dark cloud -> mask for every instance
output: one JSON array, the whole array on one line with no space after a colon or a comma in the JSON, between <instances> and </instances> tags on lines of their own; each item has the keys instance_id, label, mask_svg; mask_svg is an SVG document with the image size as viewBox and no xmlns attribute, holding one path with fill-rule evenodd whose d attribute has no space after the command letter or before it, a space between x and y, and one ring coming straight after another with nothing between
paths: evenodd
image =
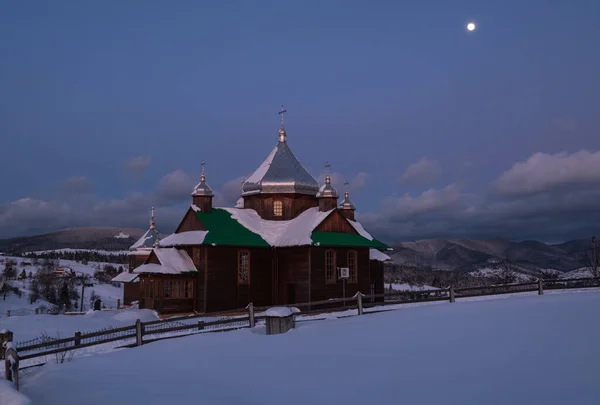
<instances>
[{"instance_id":1,"label":"dark cloud","mask_svg":"<svg viewBox=\"0 0 600 405\"><path fill-rule=\"evenodd\" d=\"M598 165L600 153L582 151L571 154L562 153L553 155L537 153L510 168L489 183L489 187L478 193L455 184L429 189L419 193L384 198L378 208L369 212L358 211L357 216L372 233L382 240L393 241L457 237L479 238L502 237L515 240L532 239L549 241L583 238L600 233L597 228L600 221L600 179ZM160 179L155 190L144 193L131 193L120 199L103 200L92 193L75 192L61 194L60 200L48 201L25 198L0 205L0 237L5 237L77 226L94 226L147 227L150 206L156 206L157 223L164 232L171 232L179 221L191 199L190 195L197 179L178 169ZM240 197L242 177L221 184L211 185L215 193L215 205L230 206ZM361 172L350 179L351 187L357 191L365 186L368 176ZM334 172L331 177L335 186L342 194L344 177ZM78 190L85 189L84 178L74 178L66 182ZM322 173L318 181L325 181Z\"/></svg>"},{"instance_id":2,"label":"dark cloud","mask_svg":"<svg viewBox=\"0 0 600 405\"><path fill-rule=\"evenodd\" d=\"M63 185L62 189L66 192L71 193L88 193L92 191L92 187L86 177L82 176L75 176L77 177L72 177L67 180Z\"/></svg>"},{"instance_id":3,"label":"dark cloud","mask_svg":"<svg viewBox=\"0 0 600 405\"><path fill-rule=\"evenodd\" d=\"M426 157L422 157L419 161L408 166L404 173L401 176L399 180L401 184L408 185L428 186L436 182L439 178L441 174L441 168L438 162L430 159Z\"/></svg>"},{"instance_id":4,"label":"dark cloud","mask_svg":"<svg viewBox=\"0 0 600 405\"><path fill-rule=\"evenodd\" d=\"M151 163L151 156L136 156L138 157L133 157L126 161L124 165L126 170L137 176L143 175L147 170Z\"/></svg>"},{"instance_id":5,"label":"dark cloud","mask_svg":"<svg viewBox=\"0 0 600 405\"><path fill-rule=\"evenodd\" d=\"M195 180L192 176L181 170L176 170L166 175L159 180L158 186L155 192L156 198L159 205L164 205L173 202L182 202L190 199L194 186L199 180Z\"/></svg>"},{"instance_id":6,"label":"dark cloud","mask_svg":"<svg viewBox=\"0 0 600 405\"><path fill-rule=\"evenodd\" d=\"M491 183L490 191L476 195L462 191L454 185L439 189L430 189L414 197L407 194L399 198L386 198L377 212L357 214L358 218L379 237L389 241L413 240L427 238L444 238L453 237L486 238L501 237L515 240L532 239L556 241L587 237L599 233L597 228L600 221L600 152L594 153L583 151L571 154L562 153L554 155L536 153L524 162L516 164Z\"/></svg>"},{"instance_id":7,"label":"dark cloud","mask_svg":"<svg viewBox=\"0 0 600 405\"><path fill-rule=\"evenodd\" d=\"M214 200L216 206L234 206L237 201L241 196L242 190L242 184L246 177L241 177L231 180L227 182L218 190L213 190L215 194Z\"/></svg>"}]
</instances>

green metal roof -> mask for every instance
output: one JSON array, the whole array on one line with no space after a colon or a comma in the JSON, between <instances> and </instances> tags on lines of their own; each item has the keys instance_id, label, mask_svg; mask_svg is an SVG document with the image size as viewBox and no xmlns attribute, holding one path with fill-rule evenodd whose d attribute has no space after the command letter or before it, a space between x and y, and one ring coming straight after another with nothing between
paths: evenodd
<instances>
[{"instance_id":1,"label":"green metal roof","mask_svg":"<svg viewBox=\"0 0 600 405\"><path fill-rule=\"evenodd\" d=\"M317 244L321 246L338 246L361 247L366 247L380 249L386 249L387 246L376 240L370 240L358 234L327 232L312 232L311 237L313 244Z\"/></svg>"},{"instance_id":2,"label":"green metal roof","mask_svg":"<svg viewBox=\"0 0 600 405\"><path fill-rule=\"evenodd\" d=\"M214 208L208 213L200 211L195 211L197 217L206 228L208 232L204 240L204 245L209 245L213 244L220 245L238 246L261 247L270 247L270 245L259 235L250 231L233 218L231 214L223 209Z\"/></svg>"}]
</instances>

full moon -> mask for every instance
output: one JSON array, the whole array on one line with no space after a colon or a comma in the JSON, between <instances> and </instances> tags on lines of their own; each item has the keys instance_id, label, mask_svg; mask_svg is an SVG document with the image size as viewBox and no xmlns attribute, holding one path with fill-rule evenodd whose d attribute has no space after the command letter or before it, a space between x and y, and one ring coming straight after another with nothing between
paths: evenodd
<instances>
[{"instance_id":1,"label":"full moon","mask_svg":"<svg viewBox=\"0 0 600 405\"><path fill-rule=\"evenodd\" d=\"M476 28L476 26L474 22L469 22L466 27L468 31L474 31Z\"/></svg>"}]
</instances>

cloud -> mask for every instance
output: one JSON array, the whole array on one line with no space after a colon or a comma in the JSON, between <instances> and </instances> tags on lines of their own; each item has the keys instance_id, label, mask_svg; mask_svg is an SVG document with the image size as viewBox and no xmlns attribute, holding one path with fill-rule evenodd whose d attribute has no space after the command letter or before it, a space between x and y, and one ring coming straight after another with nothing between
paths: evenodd
<instances>
[{"instance_id":1,"label":"cloud","mask_svg":"<svg viewBox=\"0 0 600 405\"><path fill-rule=\"evenodd\" d=\"M65 183L64 183L62 187L65 192L77 194L78 193L88 193L92 191L92 186L88 181L86 177L82 176L70 177Z\"/></svg>"},{"instance_id":2,"label":"cloud","mask_svg":"<svg viewBox=\"0 0 600 405\"><path fill-rule=\"evenodd\" d=\"M598 233L597 226L600 220L600 187L594 186L600 183L599 153L582 151L571 154L561 153L553 155L538 153L534 154L524 162L518 163L492 181L489 190L478 193L466 192L453 185L438 189L433 188L415 196L406 194L401 197L386 197L375 211L363 213L357 211L357 217L378 237L388 241L414 240L428 238L450 238L455 237L478 238L491 238L500 237L515 240L533 239L542 240L564 240L585 238Z\"/></svg>"},{"instance_id":3,"label":"cloud","mask_svg":"<svg viewBox=\"0 0 600 405\"><path fill-rule=\"evenodd\" d=\"M126 161L124 165L126 169L133 174L137 176L141 176L146 172L148 168L151 163L151 156L136 156L138 157L133 157Z\"/></svg>"},{"instance_id":4,"label":"cloud","mask_svg":"<svg viewBox=\"0 0 600 405\"><path fill-rule=\"evenodd\" d=\"M556 188L600 184L600 150L594 153L584 150L569 154L563 152L555 154L536 153L525 161L517 163L510 169L500 175L493 183L493 187L496 192L505 196L526 196L549 191Z\"/></svg>"},{"instance_id":5,"label":"cloud","mask_svg":"<svg viewBox=\"0 0 600 405\"><path fill-rule=\"evenodd\" d=\"M463 198L463 195L455 184L451 184L441 189L430 189L423 192L416 197L412 197L407 193L399 198L387 197L382 204L382 213L395 218L404 218L443 209L456 204Z\"/></svg>"},{"instance_id":6,"label":"cloud","mask_svg":"<svg viewBox=\"0 0 600 405\"><path fill-rule=\"evenodd\" d=\"M166 175L160 179L155 194L160 205L163 205L170 202L181 202L187 200L189 200L195 184L194 179L187 173L181 170L176 170Z\"/></svg>"},{"instance_id":7,"label":"cloud","mask_svg":"<svg viewBox=\"0 0 600 405\"><path fill-rule=\"evenodd\" d=\"M240 197L242 192L242 183L248 176L243 177L239 177L231 180L225 183L218 191L214 191L215 195L215 205L220 206L233 206L237 201Z\"/></svg>"},{"instance_id":8,"label":"cloud","mask_svg":"<svg viewBox=\"0 0 600 405\"><path fill-rule=\"evenodd\" d=\"M430 159L426 157L422 157L419 161L408 166L404 173L400 177L400 183L406 185L417 185L426 186L435 183L439 178L441 174L441 168L438 162Z\"/></svg>"}]
</instances>

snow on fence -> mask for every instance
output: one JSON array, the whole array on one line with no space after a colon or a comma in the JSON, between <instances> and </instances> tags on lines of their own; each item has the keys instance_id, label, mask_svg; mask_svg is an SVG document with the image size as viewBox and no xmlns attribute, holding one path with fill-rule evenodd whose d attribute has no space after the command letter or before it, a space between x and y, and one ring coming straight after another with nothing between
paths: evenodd
<instances>
[{"instance_id":1,"label":"snow on fence","mask_svg":"<svg viewBox=\"0 0 600 405\"><path fill-rule=\"evenodd\" d=\"M217 318L225 313L206 314L176 317L146 322L137 321L134 325L117 328L109 328L86 333L76 332L73 337L61 338L53 338L45 336L11 345L15 350L11 357L21 368L33 365L29 360L38 358L44 362L47 355L55 355L58 362L64 362L67 351L72 356L75 351L94 346L104 345L107 350L117 347L132 347L158 340L192 334L222 331L253 327L259 322L264 322L266 310L270 307L254 307L251 302L246 308L230 311L224 316ZM435 290L415 291L396 291L391 293L366 295L358 293L352 297L292 304L287 306L302 309L302 313L295 313L293 317L355 309L358 315L362 315L364 308L397 304L436 301L446 301L453 302L459 298L537 291L540 296L546 290L600 287L600 279L595 278L540 280L535 282L479 287L457 288L452 287ZM11 331L0 331L0 349L0 358L6 358L1 347L2 340L13 342Z\"/></svg>"}]
</instances>

